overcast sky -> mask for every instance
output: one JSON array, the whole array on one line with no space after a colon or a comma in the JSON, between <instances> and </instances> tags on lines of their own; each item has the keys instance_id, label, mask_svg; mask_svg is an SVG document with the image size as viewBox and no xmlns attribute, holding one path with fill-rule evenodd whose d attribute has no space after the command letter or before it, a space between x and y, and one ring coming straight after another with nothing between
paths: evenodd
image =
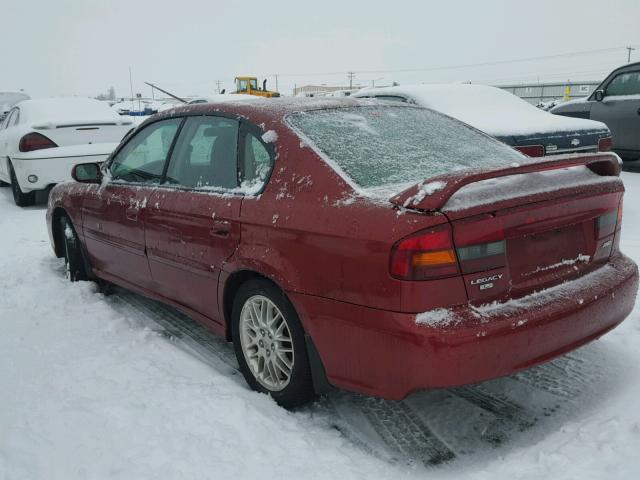
<instances>
[{"instance_id":1,"label":"overcast sky","mask_svg":"<svg viewBox=\"0 0 640 480\"><path fill-rule=\"evenodd\" d=\"M166 2L159 0L63 0L21 1L0 0L0 23L2 34L0 45L0 91L23 89L33 96L68 95L96 95L114 85L118 96L129 95L129 66L133 73L134 91L150 95L144 81L156 82L180 95L215 93L217 79L229 90L237 74L268 76L270 88L277 73L279 90L290 95L294 84L323 83L334 85L347 83L346 71L356 71L355 84L460 81L495 83L600 79L612 68L626 62L627 51L622 48L602 53L525 62L436 70L426 69L527 58L640 44L640 0L578 1L545 0L417 1L360 2L356 1L267 1L219 2L211 0L185 0ZM370 71L422 69L423 71L366 73ZM631 57L640 62L640 48Z\"/></svg>"}]
</instances>

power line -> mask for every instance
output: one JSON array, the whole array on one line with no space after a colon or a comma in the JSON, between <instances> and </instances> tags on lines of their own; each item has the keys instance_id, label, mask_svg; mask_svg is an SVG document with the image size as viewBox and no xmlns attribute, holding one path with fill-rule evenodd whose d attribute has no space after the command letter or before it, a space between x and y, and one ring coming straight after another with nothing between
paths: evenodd
<instances>
[{"instance_id":1,"label":"power line","mask_svg":"<svg viewBox=\"0 0 640 480\"><path fill-rule=\"evenodd\" d=\"M464 64L432 67L399 69L377 70L363 70L323 72L307 73L292 73L278 74L282 77L319 76L343 75L368 74L395 73L405 73L460 69L465 68L473 68L485 66L490 66L515 63L519 63L535 61L588 55L618 51L625 49L635 49L634 46L621 46L607 48L564 53L551 55L531 57L516 59L503 60Z\"/></svg>"}]
</instances>

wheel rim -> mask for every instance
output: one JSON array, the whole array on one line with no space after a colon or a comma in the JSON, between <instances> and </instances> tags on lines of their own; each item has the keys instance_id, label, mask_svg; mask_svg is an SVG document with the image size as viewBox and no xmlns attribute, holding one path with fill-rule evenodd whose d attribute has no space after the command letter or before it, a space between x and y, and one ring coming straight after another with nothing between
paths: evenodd
<instances>
[{"instance_id":1,"label":"wheel rim","mask_svg":"<svg viewBox=\"0 0 640 480\"><path fill-rule=\"evenodd\" d=\"M240 314L240 338L243 355L254 377L262 386L271 391L279 391L285 388L290 382L294 364L293 342L289 326L284 316L275 304L265 296L255 295L247 299Z\"/></svg>"}]
</instances>

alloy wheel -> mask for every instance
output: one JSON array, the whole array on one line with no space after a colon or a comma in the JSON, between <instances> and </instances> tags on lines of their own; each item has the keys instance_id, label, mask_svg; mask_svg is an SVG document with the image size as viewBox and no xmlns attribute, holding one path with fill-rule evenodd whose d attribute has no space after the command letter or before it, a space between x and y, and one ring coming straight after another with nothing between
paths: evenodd
<instances>
[{"instance_id":1,"label":"alloy wheel","mask_svg":"<svg viewBox=\"0 0 640 480\"><path fill-rule=\"evenodd\" d=\"M279 391L285 388L290 382L295 361L291 331L285 317L275 304L268 298L262 295L254 295L246 300L241 310L239 326L242 352L254 378L265 388L271 391Z\"/></svg>"}]
</instances>

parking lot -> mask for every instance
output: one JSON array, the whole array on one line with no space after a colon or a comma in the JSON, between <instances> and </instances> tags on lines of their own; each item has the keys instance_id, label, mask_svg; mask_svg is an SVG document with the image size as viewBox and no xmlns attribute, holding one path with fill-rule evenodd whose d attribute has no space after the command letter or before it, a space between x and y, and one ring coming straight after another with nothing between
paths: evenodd
<instances>
[{"instance_id":1,"label":"parking lot","mask_svg":"<svg viewBox=\"0 0 640 480\"><path fill-rule=\"evenodd\" d=\"M614 471L620 478L632 478L640 469L637 447L640 440L637 399L640 395L640 349L640 307L621 326L599 340L550 363L508 377L462 388L419 392L398 403L337 391L292 414L282 409L267 397L250 391L239 374L231 346L172 309L119 288L106 298L91 282L68 283L64 277L63 262L53 256L46 234L43 202L23 210L13 205L9 187L0 191L0 270L0 301L4 331L0 343L5 361L0 365L3 405L0 415L0 470L6 479L55 477L130 478L141 476L161 478L207 478L213 470L221 478L273 475L282 468L295 478L337 477L374 478L422 477L439 478L605 478ZM640 176L630 164L622 175L626 188L622 250L640 261Z\"/></svg>"},{"instance_id":2,"label":"parking lot","mask_svg":"<svg viewBox=\"0 0 640 480\"><path fill-rule=\"evenodd\" d=\"M440 2L405 0L389 3L325 1L311 5L292 0L235 2L131 0L0 1L0 307L0 480L640 480L640 0L611 0Z\"/></svg>"}]
</instances>

